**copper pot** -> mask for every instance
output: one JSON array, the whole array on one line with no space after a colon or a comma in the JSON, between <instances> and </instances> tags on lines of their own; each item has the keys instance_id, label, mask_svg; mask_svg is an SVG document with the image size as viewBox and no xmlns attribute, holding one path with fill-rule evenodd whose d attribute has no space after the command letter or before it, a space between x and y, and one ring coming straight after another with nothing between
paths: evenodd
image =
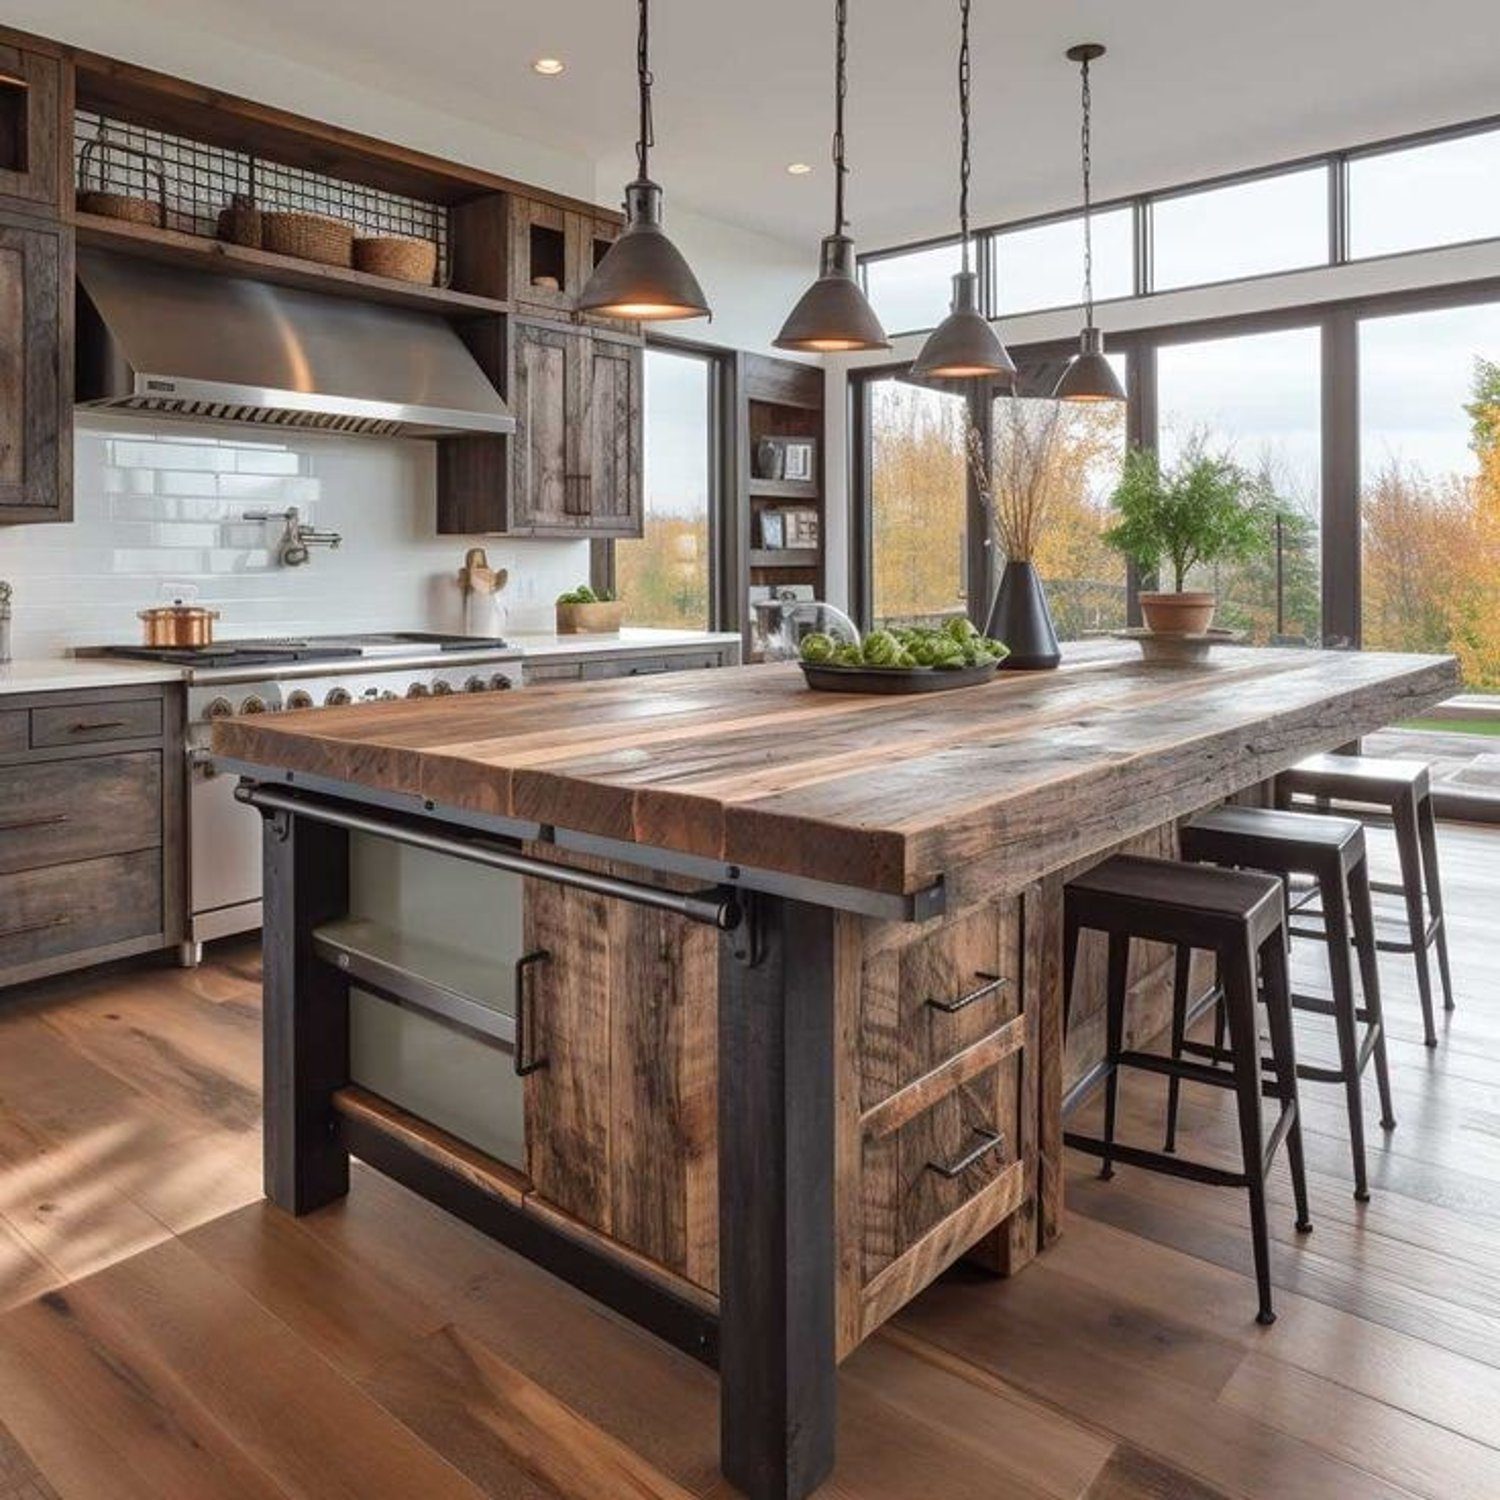
<instances>
[{"instance_id":1,"label":"copper pot","mask_svg":"<svg viewBox=\"0 0 1500 1500\"><path fill-rule=\"evenodd\" d=\"M220 616L216 611L177 600L170 604L139 611L138 617L144 624L144 644L149 647L193 647L209 645L213 640L213 622Z\"/></svg>"}]
</instances>

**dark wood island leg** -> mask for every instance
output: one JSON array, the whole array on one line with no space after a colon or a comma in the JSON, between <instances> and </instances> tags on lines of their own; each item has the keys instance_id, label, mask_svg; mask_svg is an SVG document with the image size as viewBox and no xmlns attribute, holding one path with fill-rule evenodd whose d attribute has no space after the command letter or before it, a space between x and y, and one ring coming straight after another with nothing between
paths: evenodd
<instances>
[{"instance_id":1,"label":"dark wood island leg","mask_svg":"<svg viewBox=\"0 0 1500 1500\"><path fill-rule=\"evenodd\" d=\"M822 908L770 897L754 897L746 924L721 942L719 1037L719 1130L721 1466L725 1476L753 1500L800 1500L815 1489L833 1467L836 1405L834 1150L835 1094L834 913Z\"/></svg>"},{"instance_id":2,"label":"dark wood island leg","mask_svg":"<svg viewBox=\"0 0 1500 1500\"><path fill-rule=\"evenodd\" d=\"M264 1179L267 1198L290 1213L301 1215L347 1194L349 1183L348 1154L339 1136L331 1096L349 1081L348 980L334 967L313 955L314 928L348 912L349 836L345 830L283 812L265 815L263 916L264 1000Z\"/></svg>"}]
</instances>

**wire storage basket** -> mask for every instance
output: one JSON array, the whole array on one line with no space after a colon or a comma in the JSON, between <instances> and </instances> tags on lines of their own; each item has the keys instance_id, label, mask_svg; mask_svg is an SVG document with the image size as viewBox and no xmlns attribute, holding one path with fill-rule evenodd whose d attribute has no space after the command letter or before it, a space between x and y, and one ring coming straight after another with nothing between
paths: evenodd
<instances>
[{"instance_id":1,"label":"wire storage basket","mask_svg":"<svg viewBox=\"0 0 1500 1500\"><path fill-rule=\"evenodd\" d=\"M80 147L77 168L77 207L84 212L136 224L166 227L166 180L162 160L144 148L113 138L102 124L99 132ZM132 174L141 180L143 194L119 190L130 186ZM155 196L146 196L154 178Z\"/></svg>"}]
</instances>

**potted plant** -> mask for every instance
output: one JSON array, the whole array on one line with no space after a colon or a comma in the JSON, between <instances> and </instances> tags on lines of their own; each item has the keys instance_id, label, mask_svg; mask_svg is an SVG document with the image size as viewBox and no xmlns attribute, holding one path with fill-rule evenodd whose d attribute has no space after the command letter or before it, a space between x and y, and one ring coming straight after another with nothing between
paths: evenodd
<instances>
[{"instance_id":1,"label":"potted plant","mask_svg":"<svg viewBox=\"0 0 1500 1500\"><path fill-rule=\"evenodd\" d=\"M609 633L618 634L622 626L624 610L623 601L616 600L606 591L596 593L589 585L584 584L559 596L556 602L556 630L558 634Z\"/></svg>"},{"instance_id":2,"label":"potted plant","mask_svg":"<svg viewBox=\"0 0 1500 1500\"><path fill-rule=\"evenodd\" d=\"M1120 520L1104 533L1104 540L1148 573L1169 567L1172 590L1142 592L1139 596L1146 627L1154 633L1200 635L1210 629L1218 600L1212 592L1186 590L1187 575L1195 565L1244 560L1269 545L1276 507L1266 481L1237 466L1226 454L1211 454L1196 440L1176 463L1164 469L1155 451L1138 447L1127 455L1112 501Z\"/></svg>"}]
</instances>

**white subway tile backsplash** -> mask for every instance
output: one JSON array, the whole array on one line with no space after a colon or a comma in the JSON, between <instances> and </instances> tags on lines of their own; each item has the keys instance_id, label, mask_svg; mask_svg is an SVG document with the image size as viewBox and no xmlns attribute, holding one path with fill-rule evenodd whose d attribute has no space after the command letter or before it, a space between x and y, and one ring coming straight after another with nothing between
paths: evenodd
<instances>
[{"instance_id":1,"label":"white subway tile backsplash","mask_svg":"<svg viewBox=\"0 0 1500 1500\"><path fill-rule=\"evenodd\" d=\"M136 611L192 587L200 602L220 611L219 636L308 633L370 629L461 629L456 572L469 545L485 545L492 565L510 570L509 629L550 629L554 596L588 578L588 543L435 536L435 448L431 443L293 435L272 443L239 436L235 429L80 412L75 441L75 519L72 524L0 527L0 575L15 585L14 650L18 656L54 655L73 646L139 639ZM308 522L344 535L338 550L316 549L308 566L287 570L275 557L281 522L243 523L244 509L282 509L297 504Z\"/></svg>"}]
</instances>

